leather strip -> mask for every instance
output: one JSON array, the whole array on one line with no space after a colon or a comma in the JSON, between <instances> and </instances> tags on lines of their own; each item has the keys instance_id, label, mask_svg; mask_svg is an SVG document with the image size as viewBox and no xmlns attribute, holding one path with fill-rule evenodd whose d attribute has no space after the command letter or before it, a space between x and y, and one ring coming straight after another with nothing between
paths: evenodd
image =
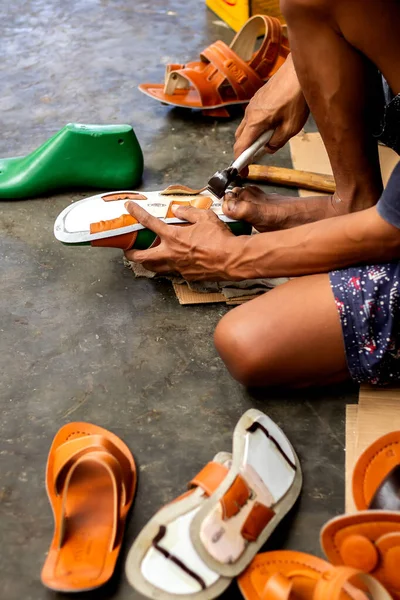
<instances>
[{"instance_id":1,"label":"leather strip","mask_svg":"<svg viewBox=\"0 0 400 600\"><path fill-rule=\"evenodd\" d=\"M264 84L263 80L257 75L255 71L248 66L246 62L241 60L232 50L222 42L216 42L201 52L201 57L205 57L224 77L227 80L234 91L238 100L245 100L254 95L257 90Z\"/></svg>"},{"instance_id":2,"label":"leather strip","mask_svg":"<svg viewBox=\"0 0 400 600\"><path fill-rule=\"evenodd\" d=\"M182 195L186 196L191 195L197 195L204 191L207 188L197 189L193 189L184 185L176 184L175 185L171 185L161 192L160 191L160 195Z\"/></svg>"},{"instance_id":3,"label":"leather strip","mask_svg":"<svg viewBox=\"0 0 400 600\"><path fill-rule=\"evenodd\" d=\"M91 241L92 247L109 247L120 248L125 251L132 248L137 238L137 231ZM124 214L117 218L90 224L90 233L93 234L129 226L139 222L130 214Z\"/></svg>"},{"instance_id":4,"label":"leather strip","mask_svg":"<svg viewBox=\"0 0 400 600\"><path fill-rule=\"evenodd\" d=\"M339 566L321 575L317 582L314 593L314 600L340 600L346 587L352 579L358 580L367 585L368 590L371 594L370 598L373 600L392 600L389 594L378 581L371 576L353 568ZM359 589L352 586L351 598L355 600L366 600L366 595Z\"/></svg>"},{"instance_id":5,"label":"leather strip","mask_svg":"<svg viewBox=\"0 0 400 600\"><path fill-rule=\"evenodd\" d=\"M90 453L86 453L73 463L67 474L65 479L62 497L61 519L60 536L58 542L59 550L63 545L66 528L65 520L69 517L66 513L66 505L69 485L77 468L82 464L89 461L94 462L106 469L111 479L113 490L113 526L109 551L112 551L118 538L117 534L120 510L126 501L126 491L124 486L121 466L117 459L111 454L103 451L95 451Z\"/></svg>"},{"instance_id":6,"label":"leather strip","mask_svg":"<svg viewBox=\"0 0 400 600\"><path fill-rule=\"evenodd\" d=\"M166 218L171 218L175 217L175 216L172 210L172 205L188 206L199 209L203 210L207 210L211 208L213 202L211 198L206 196L202 196L187 200L175 200L170 203L167 210Z\"/></svg>"},{"instance_id":7,"label":"leather strip","mask_svg":"<svg viewBox=\"0 0 400 600\"><path fill-rule=\"evenodd\" d=\"M157 535L152 541L152 546L164 556L168 560L170 560L180 568L188 575L197 581L201 587L202 591L206 589L206 585L204 580L198 575L184 564L179 558L175 556L165 549L160 546L159 543L165 536L167 530L165 526L162 525L159 527L159 531Z\"/></svg>"},{"instance_id":8,"label":"leather strip","mask_svg":"<svg viewBox=\"0 0 400 600\"><path fill-rule=\"evenodd\" d=\"M102 196L102 200L106 202L122 200L147 200L147 197L143 194L131 192L116 193L112 192L113 193L106 194Z\"/></svg>"},{"instance_id":9,"label":"leather strip","mask_svg":"<svg viewBox=\"0 0 400 600\"><path fill-rule=\"evenodd\" d=\"M270 508L256 501L253 506L242 527L241 532L242 537L248 541L253 542L257 540L260 534L271 520L275 517L275 512Z\"/></svg>"},{"instance_id":10,"label":"leather strip","mask_svg":"<svg viewBox=\"0 0 400 600\"><path fill-rule=\"evenodd\" d=\"M56 495L60 495L63 488L67 473L74 463L84 455L89 455L94 452L106 452L117 459L121 467L125 485L128 495L131 495L132 479L132 473L129 461L123 453L108 439L100 435L88 435L66 441L57 448L55 452L53 471L54 479L53 484Z\"/></svg>"},{"instance_id":11,"label":"leather strip","mask_svg":"<svg viewBox=\"0 0 400 600\"><path fill-rule=\"evenodd\" d=\"M293 463L283 450L279 444L275 439L261 423L257 421L254 421L251 426L246 429L247 432L253 433L259 429L263 431L263 432L267 437L275 446L285 460L294 471L298 470L297 469L296 465Z\"/></svg>"},{"instance_id":12,"label":"leather strip","mask_svg":"<svg viewBox=\"0 0 400 600\"><path fill-rule=\"evenodd\" d=\"M242 476L238 475L228 490L220 500L220 502L222 509L222 516L223 520L227 520L236 515L247 502L251 495L250 489Z\"/></svg>"},{"instance_id":13,"label":"leather strip","mask_svg":"<svg viewBox=\"0 0 400 600\"><path fill-rule=\"evenodd\" d=\"M188 486L190 488L197 487L201 487L208 496L212 495L226 477L229 471L227 467L220 463L211 461L191 480Z\"/></svg>"},{"instance_id":14,"label":"leather strip","mask_svg":"<svg viewBox=\"0 0 400 600\"><path fill-rule=\"evenodd\" d=\"M278 571L268 578L262 593L261 600L289 600L293 586L293 581L289 579L280 573Z\"/></svg>"}]
</instances>

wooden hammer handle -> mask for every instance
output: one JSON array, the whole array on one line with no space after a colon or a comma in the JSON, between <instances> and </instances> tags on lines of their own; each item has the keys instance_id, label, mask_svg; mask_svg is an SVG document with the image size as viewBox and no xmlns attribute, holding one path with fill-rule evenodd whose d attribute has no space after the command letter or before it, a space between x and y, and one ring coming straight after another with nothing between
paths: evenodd
<instances>
[{"instance_id":1,"label":"wooden hammer handle","mask_svg":"<svg viewBox=\"0 0 400 600\"><path fill-rule=\"evenodd\" d=\"M291 169L272 166L258 165L249 165L249 173L246 179L254 181L258 181L272 183L276 184L322 192L331 193L335 192L335 182L333 176Z\"/></svg>"}]
</instances>

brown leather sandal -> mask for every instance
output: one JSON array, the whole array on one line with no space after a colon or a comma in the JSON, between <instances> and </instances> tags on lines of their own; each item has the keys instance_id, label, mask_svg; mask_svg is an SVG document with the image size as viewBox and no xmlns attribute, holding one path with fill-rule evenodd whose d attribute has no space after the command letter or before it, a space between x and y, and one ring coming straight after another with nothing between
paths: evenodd
<instances>
[{"instance_id":1,"label":"brown leather sandal","mask_svg":"<svg viewBox=\"0 0 400 600\"><path fill-rule=\"evenodd\" d=\"M283 35L281 23L278 19L262 15L252 16L237 34L229 47L220 40L209 46L201 53L199 62L191 62L184 65L168 65L166 71L165 84L142 84L138 86L142 92L163 103L175 106L202 110L206 116L229 117L228 106L248 103L256 92L282 65L290 51L287 38ZM263 30L264 37L259 50L255 50L257 39Z\"/></svg>"},{"instance_id":2,"label":"brown leather sandal","mask_svg":"<svg viewBox=\"0 0 400 600\"><path fill-rule=\"evenodd\" d=\"M376 579L357 570L347 567L335 567L323 560L314 556L300 552L292 551L276 551L258 554L247 569L238 579L239 588L245 600L365 600L369 598L375 600L390 600L391 596ZM359 584L368 591L368 596L358 588Z\"/></svg>"},{"instance_id":3,"label":"brown leather sandal","mask_svg":"<svg viewBox=\"0 0 400 600\"><path fill-rule=\"evenodd\" d=\"M375 441L360 457L356 464L353 475L353 495L358 513L335 517L326 524L321 533L321 544L328 559L335 565L345 565L360 569L373 575L390 591L394 598L400 599L400 431L387 434Z\"/></svg>"}]
</instances>

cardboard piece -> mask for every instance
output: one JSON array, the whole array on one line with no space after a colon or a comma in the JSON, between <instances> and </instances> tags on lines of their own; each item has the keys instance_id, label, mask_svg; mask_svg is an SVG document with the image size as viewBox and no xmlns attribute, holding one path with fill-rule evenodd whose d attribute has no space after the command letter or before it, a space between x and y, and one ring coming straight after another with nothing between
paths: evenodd
<instances>
[{"instance_id":1,"label":"cardboard piece","mask_svg":"<svg viewBox=\"0 0 400 600\"><path fill-rule=\"evenodd\" d=\"M346 422L345 435L346 439L345 446L345 513L351 513L356 511L352 495L352 475L355 462L356 443L357 431L357 422L358 404L346 405Z\"/></svg>"},{"instance_id":2,"label":"cardboard piece","mask_svg":"<svg viewBox=\"0 0 400 600\"><path fill-rule=\"evenodd\" d=\"M373 442L380 437L392 431L400 430L400 387L392 387L378 388L366 385L362 385L360 389L357 422L356 450L355 457L356 460L365 449Z\"/></svg>"},{"instance_id":3,"label":"cardboard piece","mask_svg":"<svg viewBox=\"0 0 400 600\"><path fill-rule=\"evenodd\" d=\"M190 289L187 283L179 283L173 282L173 288L180 304L183 305L191 304L212 303L217 303L226 302L226 298L223 294L219 292L213 293L208 292L206 293L201 293Z\"/></svg>"},{"instance_id":4,"label":"cardboard piece","mask_svg":"<svg viewBox=\"0 0 400 600\"><path fill-rule=\"evenodd\" d=\"M400 430L400 387L391 387L379 388L367 385L361 385L359 395L359 405L346 405L346 453L345 464L346 474L345 506L346 512L354 512L355 508L352 496L352 475L355 464L362 452L380 437L392 431Z\"/></svg>"},{"instance_id":5,"label":"cardboard piece","mask_svg":"<svg viewBox=\"0 0 400 600\"><path fill-rule=\"evenodd\" d=\"M302 132L293 138L289 142L293 166L295 169L329 175L333 175L328 155L321 137L319 133L308 133ZM383 182L386 184L395 166L400 160L400 158L394 150L383 145L379 145L379 152ZM307 190L299 190L299 196L321 195L324 194Z\"/></svg>"},{"instance_id":6,"label":"cardboard piece","mask_svg":"<svg viewBox=\"0 0 400 600\"><path fill-rule=\"evenodd\" d=\"M233 297L228 299L220 292L210 293L212 292L198 292L190 289L187 283L179 283L173 282L173 288L180 304L185 305L207 303L219 303L223 302L230 306L242 304L259 296L260 294L249 295L245 296Z\"/></svg>"}]
</instances>

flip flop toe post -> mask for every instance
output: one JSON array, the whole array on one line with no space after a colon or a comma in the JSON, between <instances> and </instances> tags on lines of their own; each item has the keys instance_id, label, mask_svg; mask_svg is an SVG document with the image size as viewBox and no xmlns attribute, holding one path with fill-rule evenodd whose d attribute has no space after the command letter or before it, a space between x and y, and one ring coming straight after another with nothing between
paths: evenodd
<instances>
[{"instance_id":1,"label":"flip flop toe post","mask_svg":"<svg viewBox=\"0 0 400 600\"><path fill-rule=\"evenodd\" d=\"M56 591L71 592L84 591L97 588L109 580L114 570L121 546L126 517L132 503L136 487L136 470L134 460L127 446L115 435L100 427L87 423L71 423L62 427L57 434L51 447L47 465L46 482L47 492L53 511L55 525L53 539L41 575L43 584Z\"/></svg>"}]
</instances>

